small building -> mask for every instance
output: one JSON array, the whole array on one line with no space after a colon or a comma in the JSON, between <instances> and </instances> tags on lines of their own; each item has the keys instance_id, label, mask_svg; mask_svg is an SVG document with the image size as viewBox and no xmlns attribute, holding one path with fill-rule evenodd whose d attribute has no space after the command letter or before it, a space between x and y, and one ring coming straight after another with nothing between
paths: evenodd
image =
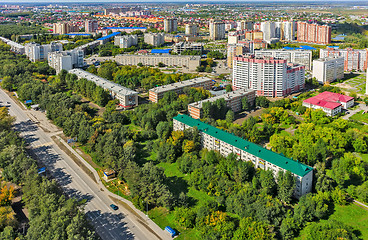
<instances>
[{"instance_id":1,"label":"small building","mask_svg":"<svg viewBox=\"0 0 368 240\"><path fill-rule=\"evenodd\" d=\"M353 106L354 104L354 98L352 97L341 94L326 91L318 95L307 99L303 101L303 106L314 109L321 109L325 112L327 116L334 116L341 112L343 110L341 109L346 109Z\"/></svg>"},{"instance_id":2,"label":"small building","mask_svg":"<svg viewBox=\"0 0 368 240\"><path fill-rule=\"evenodd\" d=\"M104 176L105 181L109 181L116 177L116 173L115 171L111 169L108 169L103 171L104 175L103 178Z\"/></svg>"}]
</instances>

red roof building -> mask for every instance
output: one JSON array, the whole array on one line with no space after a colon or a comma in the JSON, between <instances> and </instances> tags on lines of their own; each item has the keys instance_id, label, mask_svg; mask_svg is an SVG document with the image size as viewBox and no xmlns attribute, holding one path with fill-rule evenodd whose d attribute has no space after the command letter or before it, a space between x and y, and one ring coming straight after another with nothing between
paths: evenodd
<instances>
[{"instance_id":1,"label":"red roof building","mask_svg":"<svg viewBox=\"0 0 368 240\"><path fill-rule=\"evenodd\" d=\"M322 109L329 116L334 116L339 113L340 113L342 108L346 109L354 105L354 98L352 97L341 94L326 91L318 95L310 98L303 101L303 106L310 108L317 109Z\"/></svg>"}]
</instances>

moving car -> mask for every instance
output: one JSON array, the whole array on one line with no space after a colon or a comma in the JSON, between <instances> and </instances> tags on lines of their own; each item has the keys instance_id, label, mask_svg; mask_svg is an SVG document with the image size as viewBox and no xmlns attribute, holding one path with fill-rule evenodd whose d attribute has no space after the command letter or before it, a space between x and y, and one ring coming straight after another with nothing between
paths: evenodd
<instances>
[{"instance_id":1,"label":"moving car","mask_svg":"<svg viewBox=\"0 0 368 240\"><path fill-rule=\"evenodd\" d=\"M116 204L111 204L110 207L114 210L118 210L118 206L114 205Z\"/></svg>"}]
</instances>

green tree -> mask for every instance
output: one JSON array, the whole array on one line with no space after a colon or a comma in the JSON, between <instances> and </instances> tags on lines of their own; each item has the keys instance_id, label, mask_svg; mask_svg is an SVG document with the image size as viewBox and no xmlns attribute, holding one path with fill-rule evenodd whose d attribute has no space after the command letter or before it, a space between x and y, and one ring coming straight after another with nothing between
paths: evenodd
<instances>
[{"instance_id":1,"label":"green tree","mask_svg":"<svg viewBox=\"0 0 368 240\"><path fill-rule=\"evenodd\" d=\"M286 203L290 203L292 197L294 192L295 186L295 179L291 173L290 171L282 172L284 171L279 171L278 174L277 180L278 192L278 196L280 200Z\"/></svg>"},{"instance_id":2,"label":"green tree","mask_svg":"<svg viewBox=\"0 0 368 240\"><path fill-rule=\"evenodd\" d=\"M242 107L243 110L248 111L252 108L251 107L248 101L248 99L249 98L245 97L241 99Z\"/></svg>"},{"instance_id":3,"label":"green tree","mask_svg":"<svg viewBox=\"0 0 368 240\"><path fill-rule=\"evenodd\" d=\"M12 77L10 76L6 76L2 79L1 86L1 87L9 91L11 91L13 88L13 84Z\"/></svg>"},{"instance_id":4,"label":"green tree","mask_svg":"<svg viewBox=\"0 0 368 240\"><path fill-rule=\"evenodd\" d=\"M226 120L228 123L232 123L233 122L235 117L234 116L234 112L232 110L228 110L228 112L226 114Z\"/></svg>"}]
</instances>

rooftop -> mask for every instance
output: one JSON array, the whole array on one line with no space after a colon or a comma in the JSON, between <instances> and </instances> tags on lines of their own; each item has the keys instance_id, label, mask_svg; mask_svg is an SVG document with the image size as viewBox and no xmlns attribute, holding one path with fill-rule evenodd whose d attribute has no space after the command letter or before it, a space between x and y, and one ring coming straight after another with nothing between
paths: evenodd
<instances>
[{"instance_id":1,"label":"rooftop","mask_svg":"<svg viewBox=\"0 0 368 240\"><path fill-rule=\"evenodd\" d=\"M324 107L330 109L334 109L340 106L342 101L344 103L351 101L355 98L341 94L326 91L322 93L321 93L316 96L307 99L302 102L304 102L322 107Z\"/></svg>"},{"instance_id":2,"label":"rooftop","mask_svg":"<svg viewBox=\"0 0 368 240\"><path fill-rule=\"evenodd\" d=\"M122 33L119 32L115 32L113 33L108 35L100 38L96 40L99 41L100 41L108 39L116 36Z\"/></svg>"},{"instance_id":3,"label":"rooftop","mask_svg":"<svg viewBox=\"0 0 368 240\"><path fill-rule=\"evenodd\" d=\"M241 150L243 150L249 153L283 169L287 170L299 176L304 176L308 173L313 170L313 168L292 159L287 158L283 154L279 154L254 143L250 142L232 134L207 124L197 119L194 119L187 115L180 114L173 118L192 127L197 127L198 130L218 139L231 145Z\"/></svg>"},{"instance_id":4,"label":"rooftop","mask_svg":"<svg viewBox=\"0 0 368 240\"><path fill-rule=\"evenodd\" d=\"M163 54L170 54L171 49L153 49L152 48L151 53L160 54L160 53Z\"/></svg>"},{"instance_id":5,"label":"rooftop","mask_svg":"<svg viewBox=\"0 0 368 240\"><path fill-rule=\"evenodd\" d=\"M189 104L189 106L195 107L198 108L202 108L203 103L208 102L213 102L219 99L225 99L225 101L230 101L232 98L244 96L246 94L251 92L255 92L255 90L244 89L240 89L235 91L234 91L217 96L200 101Z\"/></svg>"},{"instance_id":6,"label":"rooftop","mask_svg":"<svg viewBox=\"0 0 368 240\"><path fill-rule=\"evenodd\" d=\"M113 30L111 29L120 30L118 29L125 30L131 29L140 30L144 30L148 28L145 27L105 27L102 29L109 29Z\"/></svg>"},{"instance_id":7,"label":"rooftop","mask_svg":"<svg viewBox=\"0 0 368 240\"><path fill-rule=\"evenodd\" d=\"M77 75L80 78L84 78L95 83L97 85L107 89L119 95L125 96L138 94L139 93L132 90L115 83L93 74L77 68L74 69L70 70L69 69L69 73Z\"/></svg>"},{"instance_id":8,"label":"rooftop","mask_svg":"<svg viewBox=\"0 0 368 240\"><path fill-rule=\"evenodd\" d=\"M184 81L173 83L166 85L160 86L149 90L149 91L157 93L170 91L174 90L178 88L183 88L192 86L192 85L204 82L211 81L211 82L213 81L209 78L205 77L199 77L197 78L196 78Z\"/></svg>"}]
</instances>

